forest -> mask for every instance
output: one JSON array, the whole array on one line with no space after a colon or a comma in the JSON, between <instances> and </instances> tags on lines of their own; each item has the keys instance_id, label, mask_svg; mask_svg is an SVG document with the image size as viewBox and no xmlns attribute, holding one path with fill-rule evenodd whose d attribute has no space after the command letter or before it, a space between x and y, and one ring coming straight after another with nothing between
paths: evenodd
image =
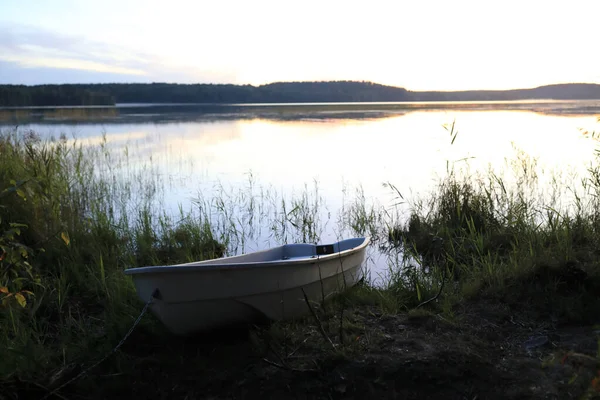
<instances>
[{"instance_id":1,"label":"forest","mask_svg":"<svg viewBox=\"0 0 600 400\"><path fill-rule=\"evenodd\" d=\"M115 105L115 98L107 91L96 91L92 90L86 85L38 85L34 86L16 85L0 85L0 107L52 106L63 105L80 106L103 105Z\"/></svg>"},{"instance_id":2,"label":"forest","mask_svg":"<svg viewBox=\"0 0 600 400\"><path fill-rule=\"evenodd\" d=\"M19 85L0 85L0 107L114 105L118 103L290 103L309 102L387 102L410 101L497 101L543 99L567 100L586 99L600 99L600 84L566 84L550 85L529 89L500 90L450 91L410 91L404 88L383 85L370 82L342 81L332 82L280 82L257 86L247 85L221 84L133 83L84 84L37 85L33 86Z\"/></svg>"}]
</instances>

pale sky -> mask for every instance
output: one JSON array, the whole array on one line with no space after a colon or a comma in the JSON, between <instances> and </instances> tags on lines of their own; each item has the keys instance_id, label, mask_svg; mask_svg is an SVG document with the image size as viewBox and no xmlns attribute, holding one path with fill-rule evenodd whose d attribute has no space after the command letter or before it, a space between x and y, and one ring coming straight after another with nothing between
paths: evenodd
<instances>
[{"instance_id":1,"label":"pale sky","mask_svg":"<svg viewBox=\"0 0 600 400\"><path fill-rule=\"evenodd\" d=\"M480 0L365 0L361 1L293 0L160 0L0 0L0 83L18 84L110 82L154 82L262 84L279 81L336 80L363 80L417 90L507 89L571 82L600 83L599 44L600 0L543 1L531 0L484 1Z\"/></svg>"}]
</instances>

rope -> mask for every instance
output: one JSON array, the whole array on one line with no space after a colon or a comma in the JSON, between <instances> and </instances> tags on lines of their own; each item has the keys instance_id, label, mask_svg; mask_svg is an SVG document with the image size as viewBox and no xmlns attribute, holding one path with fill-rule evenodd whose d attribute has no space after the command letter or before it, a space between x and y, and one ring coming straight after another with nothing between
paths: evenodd
<instances>
[{"instance_id":1,"label":"rope","mask_svg":"<svg viewBox=\"0 0 600 400\"><path fill-rule=\"evenodd\" d=\"M116 346L107 354L101 359L92 365L85 369L73 378L64 383L58 387L54 389L43 397L40 400L44 400L55 394L62 389L68 385L79 379L86 374L91 370L96 367L107 359L118 350L132 333L136 327L140 322L142 318L147 311L154 299L158 294L158 289L155 289L150 298L146 303L143 308L141 312L134 323L129 330Z\"/></svg>"}]
</instances>

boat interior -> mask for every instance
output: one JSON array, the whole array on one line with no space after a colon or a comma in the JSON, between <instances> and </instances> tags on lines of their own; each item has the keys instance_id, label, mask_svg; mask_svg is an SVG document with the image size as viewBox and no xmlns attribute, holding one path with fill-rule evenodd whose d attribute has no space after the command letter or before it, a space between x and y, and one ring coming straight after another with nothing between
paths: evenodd
<instances>
[{"instance_id":1,"label":"boat interior","mask_svg":"<svg viewBox=\"0 0 600 400\"><path fill-rule=\"evenodd\" d=\"M343 240L332 244L315 245L313 244L288 244L267 250L230 257L183 264L177 265L212 265L217 264L221 265L254 262L262 262L286 260L302 259L339 253L359 246L365 242L366 238L362 237Z\"/></svg>"}]
</instances>

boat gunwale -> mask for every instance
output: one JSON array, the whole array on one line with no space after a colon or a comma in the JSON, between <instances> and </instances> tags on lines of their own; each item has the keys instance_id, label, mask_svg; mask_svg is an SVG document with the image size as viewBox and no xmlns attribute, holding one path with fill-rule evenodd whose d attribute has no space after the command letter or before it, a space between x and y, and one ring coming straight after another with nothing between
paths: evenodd
<instances>
[{"instance_id":1,"label":"boat gunwale","mask_svg":"<svg viewBox=\"0 0 600 400\"><path fill-rule=\"evenodd\" d=\"M310 265L336 258L341 258L362 250L370 243L370 237L366 236L360 245L335 253L320 256L318 255L284 260L280 259L269 261L258 261L246 262L203 264L206 261L213 261L216 259L212 259L182 264L164 265L138 267L130 268L123 271L127 275L131 275L155 273L188 272L222 270L247 269L285 265L307 264ZM282 245L274 248L262 250L247 254L254 254L266 252L286 245ZM225 260L240 256L238 256L221 258ZM345 240L334 243L339 244ZM345 239L350 240L357 238Z\"/></svg>"}]
</instances>

